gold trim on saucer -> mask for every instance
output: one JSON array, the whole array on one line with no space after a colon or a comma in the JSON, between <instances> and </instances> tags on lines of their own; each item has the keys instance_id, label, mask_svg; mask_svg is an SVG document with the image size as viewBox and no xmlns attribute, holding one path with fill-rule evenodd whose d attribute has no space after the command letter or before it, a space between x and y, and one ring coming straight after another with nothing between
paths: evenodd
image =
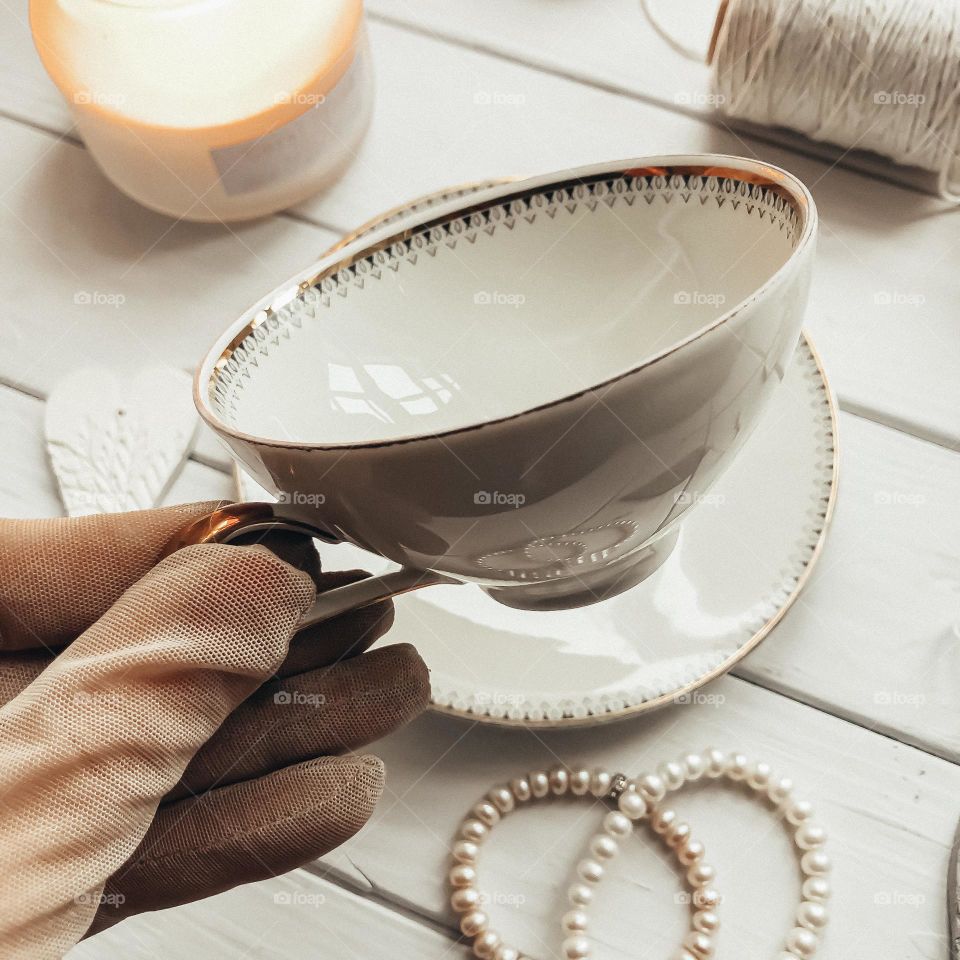
<instances>
[{"instance_id":1,"label":"gold trim on saucer","mask_svg":"<svg viewBox=\"0 0 960 960\"><path fill-rule=\"evenodd\" d=\"M812 553L794 589L785 599L779 608L754 635L718 666L690 683L667 694L615 711L595 714L585 717L568 717L557 720L534 720L493 716L436 704L431 701L430 709L440 713L491 725L549 730L591 727L637 716L676 703L689 694L730 671L734 666L761 643L781 620L805 588L819 559L834 512L839 478L838 408L818 352L806 330L801 333L802 341L809 350L820 375L829 416L832 451L830 490L824 509L820 516L822 521Z\"/></svg>"}]
</instances>

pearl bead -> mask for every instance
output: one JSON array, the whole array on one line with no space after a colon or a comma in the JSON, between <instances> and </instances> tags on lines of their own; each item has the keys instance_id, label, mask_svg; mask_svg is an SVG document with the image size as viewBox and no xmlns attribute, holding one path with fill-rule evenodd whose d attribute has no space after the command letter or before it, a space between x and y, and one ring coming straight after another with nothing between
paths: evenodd
<instances>
[{"instance_id":1,"label":"pearl bead","mask_svg":"<svg viewBox=\"0 0 960 960\"><path fill-rule=\"evenodd\" d=\"M726 755L720 750L713 748L708 748L704 753L704 757L706 764L706 774L708 778L715 779L722 776L726 770L727 760Z\"/></svg>"},{"instance_id":2,"label":"pearl bead","mask_svg":"<svg viewBox=\"0 0 960 960\"><path fill-rule=\"evenodd\" d=\"M471 887L476 883L477 875L475 868L467 864L458 864L451 869L448 878L452 887Z\"/></svg>"},{"instance_id":3,"label":"pearl bead","mask_svg":"<svg viewBox=\"0 0 960 960\"><path fill-rule=\"evenodd\" d=\"M582 796L588 793L590 789L591 778L588 770L584 768L576 768L570 772L570 792L576 796Z\"/></svg>"},{"instance_id":4,"label":"pearl bead","mask_svg":"<svg viewBox=\"0 0 960 960\"><path fill-rule=\"evenodd\" d=\"M664 798L666 791L666 786L662 778L656 774L647 774L640 778L636 783L636 789L643 798L655 804Z\"/></svg>"},{"instance_id":5,"label":"pearl bead","mask_svg":"<svg viewBox=\"0 0 960 960\"><path fill-rule=\"evenodd\" d=\"M483 911L475 910L466 914L461 918L460 927L463 934L468 937L474 937L485 931L489 921L487 916Z\"/></svg>"},{"instance_id":6,"label":"pearl bead","mask_svg":"<svg viewBox=\"0 0 960 960\"><path fill-rule=\"evenodd\" d=\"M830 898L831 892L829 881L821 876L811 876L806 879L802 886L802 895L804 899L809 901L824 902Z\"/></svg>"},{"instance_id":7,"label":"pearl bead","mask_svg":"<svg viewBox=\"0 0 960 960\"><path fill-rule=\"evenodd\" d=\"M677 854L679 862L686 866L691 866L701 860L704 855L705 851L704 845L699 841L694 839L689 839L683 846L679 848Z\"/></svg>"},{"instance_id":8,"label":"pearl bead","mask_svg":"<svg viewBox=\"0 0 960 960\"><path fill-rule=\"evenodd\" d=\"M488 828L482 821L475 819L468 819L461 825L461 837L466 840L477 844L482 843L488 835Z\"/></svg>"},{"instance_id":9,"label":"pearl bead","mask_svg":"<svg viewBox=\"0 0 960 960\"><path fill-rule=\"evenodd\" d=\"M703 887L713 882L715 878L715 870L709 865L702 862L698 862L691 867L687 873L687 879L690 884L695 887Z\"/></svg>"},{"instance_id":10,"label":"pearl bead","mask_svg":"<svg viewBox=\"0 0 960 960\"><path fill-rule=\"evenodd\" d=\"M504 944L502 944L494 951L493 960L520 960L520 956L519 951L514 948Z\"/></svg>"},{"instance_id":11,"label":"pearl bead","mask_svg":"<svg viewBox=\"0 0 960 960\"><path fill-rule=\"evenodd\" d=\"M618 811L611 811L604 817L603 824L604 831L612 837L616 839L623 839L629 837L633 830L633 825L630 819Z\"/></svg>"},{"instance_id":12,"label":"pearl bead","mask_svg":"<svg viewBox=\"0 0 960 960\"><path fill-rule=\"evenodd\" d=\"M792 792L794 784L790 778L786 777L780 777L772 780L768 786L767 793L768 797L774 804L779 805L784 803L789 797Z\"/></svg>"},{"instance_id":13,"label":"pearl bead","mask_svg":"<svg viewBox=\"0 0 960 960\"><path fill-rule=\"evenodd\" d=\"M789 951L804 960L813 956L818 945L818 937L813 932L802 927L795 927L787 937L786 945Z\"/></svg>"},{"instance_id":14,"label":"pearl bead","mask_svg":"<svg viewBox=\"0 0 960 960\"><path fill-rule=\"evenodd\" d=\"M706 933L714 933L719 929L720 923L719 916L714 911L708 910L699 910L693 914L692 925L696 929Z\"/></svg>"},{"instance_id":15,"label":"pearl bead","mask_svg":"<svg viewBox=\"0 0 960 960\"><path fill-rule=\"evenodd\" d=\"M561 924L564 931L572 934L586 932L588 925L588 916L586 912L582 910L571 910L563 916Z\"/></svg>"},{"instance_id":16,"label":"pearl bead","mask_svg":"<svg viewBox=\"0 0 960 960\"><path fill-rule=\"evenodd\" d=\"M670 761L662 764L658 767L658 774L663 782L667 791L674 791L679 789L683 786L686 776L686 772L683 765L674 761Z\"/></svg>"},{"instance_id":17,"label":"pearl bead","mask_svg":"<svg viewBox=\"0 0 960 960\"><path fill-rule=\"evenodd\" d=\"M519 802L526 802L530 800L532 795L531 786L528 779L524 777L519 777L514 779L510 783L510 788L515 798Z\"/></svg>"},{"instance_id":18,"label":"pearl bead","mask_svg":"<svg viewBox=\"0 0 960 960\"><path fill-rule=\"evenodd\" d=\"M670 809L657 808L653 813L651 817L651 825L654 831L660 835L664 835L676 820L676 814L674 810Z\"/></svg>"},{"instance_id":19,"label":"pearl bead","mask_svg":"<svg viewBox=\"0 0 960 960\"><path fill-rule=\"evenodd\" d=\"M471 911L479 906L481 899L479 891L473 886L456 888L450 898L450 903L453 910L458 913L463 913Z\"/></svg>"},{"instance_id":20,"label":"pearl bead","mask_svg":"<svg viewBox=\"0 0 960 960\"><path fill-rule=\"evenodd\" d=\"M631 820L639 820L647 813L647 802L641 794L635 791L627 790L619 797L618 802L619 810Z\"/></svg>"},{"instance_id":21,"label":"pearl bead","mask_svg":"<svg viewBox=\"0 0 960 960\"><path fill-rule=\"evenodd\" d=\"M687 823L675 821L668 829L665 835L668 845L675 849L682 845L690 838L691 830Z\"/></svg>"},{"instance_id":22,"label":"pearl bead","mask_svg":"<svg viewBox=\"0 0 960 960\"><path fill-rule=\"evenodd\" d=\"M714 945L712 939L705 933L698 931L691 931L684 939L683 943L684 947L697 958L708 958L712 956L714 952Z\"/></svg>"},{"instance_id":23,"label":"pearl bead","mask_svg":"<svg viewBox=\"0 0 960 960\"><path fill-rule=\"evenodd\" d=\"M499 786L490 790L487 795L487 799L503 814L513 811L515 807L515 801L513 793L506 786Z\"/></svg>"},{"instance_id":24,"label":"pearl bead","mask_svg":"<svg viewBox=\"0 0 960 960\"><path fill-rule=\"evenodd\" d=\"M590 955L590 944L586 937L580 936L574 936L563 941L562 947L563 955L566 960L586 960Z\"/></svg>"},{"instance_id":25,"label":"pearl bead","mask_svg":"<svg viewBox=\"0 0 960 960\"><path fill-rule=\"evenodd\" d=\"M591 776L590 787L590 791L593 796L601 798L606 796L610 792L612 778L609 772L599 769L595 769Z\"/></svg>"},{"instance_id":26,"label":"pearl bead","mask_svg":"<svg viewBox=\"0 0 960 960\"><path fill-rule=\"evenodd\" d=\"M719 905L722 898L717 890L709 887L705 887L695 891L693 895L693 903L698 909L715 910Z\"/></svg>"},{"instance_id":27,"label":"pearl bead","mask_svg":"<svg viewBox=\"0 0 960 960\"><path fill-rule=\"evenodd\" d=\"M487 826L491 827L501 820L501 816L500 811L493 804L488 801L479 801L472 809L473 815Z\"/></svg>"},{"instance_id":28,"label":"pearl bead","mask_svg":"<svg viewBox=\"0 0 960 960\"><path fill-rule=\"evenodd\" d=\"M814 931L818 931L825 927L828 921L828 916L826 908L822 903L817 902L803 901L798 909L797 914L798 925Z\"/></svg>"},{"instance_id":29,"label":"pearl bead","mask_svg":"<svg viewBox=\"0 0 960 960\"><path fill-rule=\"evenodd\" d=\"M743 754L734 754L730 756L727 765L726 774L729 779L738 782L746 780L749 769L749 762Z\"/></svg>"},{"instance_id":30,"label":"pearl bead","mask_svg":"<svg viewBox=\"0 0 960 960\"><path fill-rule=\"evenodd\" d=\"M568 900L573 906L582 907L589 906L593 898L593 891L591 887L584 883L573 883L568 890Z\"/></svg>"},{"instance_id":31,"label":"pearl bead","mask_svg":"<svg viewBox=\"0 0 960 960\"><path fill-rule=\"evenodd\" d=\"M530 783L533 797L539 799L545 797L549 792L549 779L545 771L535 771L530 773L528 778Z\"/></svg>"},{"instance_id":32,"label":"pearl bead","mask_svg":"<svg viewBox=\"0 0 960 960\"><path fill-rule=\"evenodd\" d=\"M691 753L684 756L682 762L685 772L685 779L689 781L697 781L703 776L706 770L706 762L703 756L697 753Z\"/></svg>"},{"instance_id":33,"label":"pearl bead","mask_svg":"<svg viewBox=\"0 0 960 960\"><path fill-rule=\"evenodd\" d=\"M577 864L577 873L584 882L594 884L599 883L604 874L604 867L597 861L590 858L585 858Z\"/></svg>"},{"instance_id":34,"label":"pearl bead","mask_svg":"<svg viewBox=\"0 0 960 960\"><path fill-rule=\"evenodd\" d=\"M811 818L813 813L812 805L809 801L803 800L792 800L786 807L785 812L787 821L794 826L799 826Z\"/></svg>"},{"instance_id":35,"label":"pearl bead","mask_svg":"<svg viewBox=\"0 0 960 960\"><path fill-rule=\"evenodd\" d=\"M824 828L812 822L806 822L799 827L795 834L795 840L799 848L806 850L811 850L821 846L827 841L826 832Z\"/></svg>"},{"instance_id":36,"label":"pearl bead","mask_svg":"<svg viewBox=\"0 0 960 960\"><path fill-rule=\"evenodd\" d=\"M804 873L810 876L821 876L830 872L831 864L829 857L822 850L817 849L806 852L801 859L801 868Z\"/></svg>"},{"instance_id":37,"label":"pearl bead","mask_svg":"<svg viewBox=\"0 0 960 960\"><path fill-rule=\"evenodd\" d=\"M492 960L495 949L500 945L501 939L499 935L493 931L488 930L483 933L474 941L473 948L474 955L481 960Z\"/></svg>"},{"instance_id":38,"label":"pearl bead","mask_svg":"<svg viewBox=\"0 0 960 960\"><path fill-rule=\"evenodd\" d=\"M553 794L558 796L566 793L569 787L569 775L567 770L562 767L554 767L549 773L549 779L550 789Z\"/></svg>"},{"instance_id":39,"label":"pearl bead","mask_svg":"<svg viewBox=\"0 0 960 960\"><path fill-rule=\"evenodd\" d=\"M619 846L613 838L607 834L597 834L592 839L590 843L590 849L593 855L599 860L607 860L611 859L617 855L619 851Z\"/></svg>"},{"instance_id":40,"label":"pearl bead","mask_svg":"<svg viewBox=\"0 0 960 960\"><path fill-rule=\"evenodd\" d=\"M759 792L765 792L770 782L772 775L772 771L770 766L763 762L758 762L751 767L747 774L747 783L753 789Z\"/></svg>"},{"instance_id":41,"label":"pearl bead","mask_svg":"<svg viewBox=\"0 0 960 960\"><path fill-rule=\"evenodd\" d=\"M453 858L461 863L475 864L479 854L479 847L475 842L464 840L460 840L454 844L452 851Z\"/></svg>"}]
</instances>

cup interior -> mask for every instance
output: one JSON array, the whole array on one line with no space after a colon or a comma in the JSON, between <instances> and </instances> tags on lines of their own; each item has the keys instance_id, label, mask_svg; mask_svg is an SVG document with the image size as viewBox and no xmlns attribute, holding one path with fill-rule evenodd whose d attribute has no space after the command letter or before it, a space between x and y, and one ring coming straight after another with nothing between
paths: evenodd
<instances>
[{"instance_id":1,"label":"cup interior","mask_svg":"<svg viewBox=\"0 0 960 960\"><path fill-rule=\"evenodd\" d=\"M428 211L375 233L369 245L352 243L337 260L255 313L215 359L206 384L210 407L230 431L276 441L323 446L386 442L440 433L507 417L588 389L636 368L694 338L754 296L783 269L801 242L806 224L805 207L789 181L765 168L676 165L617 170L545 183L516 183L465 197L444 212Z\"/></svg>"}]
</instances>

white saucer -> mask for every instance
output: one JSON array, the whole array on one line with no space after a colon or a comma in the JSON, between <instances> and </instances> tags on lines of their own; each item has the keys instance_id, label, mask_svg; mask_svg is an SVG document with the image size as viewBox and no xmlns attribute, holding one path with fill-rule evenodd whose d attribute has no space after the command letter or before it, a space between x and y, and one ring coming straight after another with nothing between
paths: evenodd
<instances>
[{"instance_id":1,"label":"white saucer","mask_svg":"<svg viewBox=\"0 0 960 960\"><path fill-rule=\"evenodd\" d=\"M598 604L568 611L530 612L504 607L473 586L435 586L396 599L396 624L382 643L412 642L430 667L434 709L490 723L537 727L582 726L627 717L671 703L693 699L692 691L727 670L766 637L800 593L819 554L835 501L837 468L836 417L832 394L808 335L804 334L790 367L765 416L729 470L683 523L678 547L657 572L627 592ZM362 568L377 574L395 565L349 544L319 546L324 569ZM242 500L271 499L253 480L237 473Z\"/></svg>"}]
</instances>

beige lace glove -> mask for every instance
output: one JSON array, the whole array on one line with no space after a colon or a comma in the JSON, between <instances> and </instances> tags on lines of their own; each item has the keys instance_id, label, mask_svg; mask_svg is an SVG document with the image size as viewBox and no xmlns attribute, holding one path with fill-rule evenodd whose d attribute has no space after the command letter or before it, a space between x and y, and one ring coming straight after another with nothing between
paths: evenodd
<instances>
[{"instance_id":1,"label":"beige lace glove","mask_svg":"<svg viewBox=\"0 0 960 960\"><path fill-rule=\"evenodd\" d=\"M304 539L272 538L270 547L310 572L309 576L262 547L191 546L158 563L163 544L183 525L217 505L196 504L154 511L66 520L0 521L0 749L0 957L59 957L80 938L136 913L187 902L297 867L345 841L366 822L382 790L384 770L378 758L350 753L415 716L427 704L427 670L413 649L402 644L357 656L390 626L393 607L382 605L342 616L289 643L296 622L320 590L363 574L320 574L315 553Z\"/></svg>"}]
</instances>

